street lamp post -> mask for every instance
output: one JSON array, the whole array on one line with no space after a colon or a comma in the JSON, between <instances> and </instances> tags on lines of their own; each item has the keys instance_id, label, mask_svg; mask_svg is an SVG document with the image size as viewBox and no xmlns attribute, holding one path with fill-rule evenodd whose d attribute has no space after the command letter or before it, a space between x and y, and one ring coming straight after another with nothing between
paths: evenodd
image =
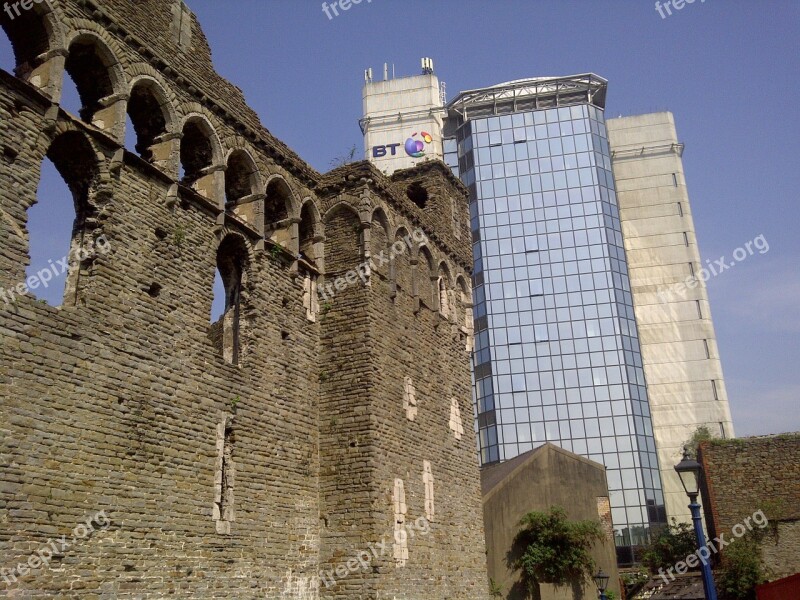
<instances>
[{"instance_id":1,"label":"street lamp post","mask_svg":"<svg viewBox=\"0 0 800 600\"><path fill-rule=\"evenodd\" d=\"M700 490L700 484L702 473L702 467L700 463L690 457L688 449L684 447L684 454L682 459L675 469L690 500L689 508L691 512L697 541L698 549L704 548L707 544L703 530L700 512L700 506L697 501ZM706 600L718 600L712 572L707 559L701 559L701 569L705 596Z\"/></svg>"},{"instance_id":2,"label":"street lamp post","mask_svg":"<svg viewBox=\"0 0 800 600\"><path fill-rule=\"evenodd\" d=\"M599 600L607 600L607 597L605 593L610 577L606 574L600 569L597 574L593 576L595 582L599 593Z\"/></svg>"}]
</instances>

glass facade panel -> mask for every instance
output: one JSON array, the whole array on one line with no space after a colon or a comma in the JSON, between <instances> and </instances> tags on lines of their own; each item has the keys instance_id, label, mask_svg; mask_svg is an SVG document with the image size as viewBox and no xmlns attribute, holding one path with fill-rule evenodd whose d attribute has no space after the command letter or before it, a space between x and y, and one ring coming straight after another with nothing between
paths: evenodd
<instances>
[{"instance_id":1,"label":"glass facade panel","mask_svg":"<svg viewBox=\"0 0 800 600\"><path fill-rule=\"evenodd\" d=\"M602 108L586 104L470 119L453 127L460 159L447 162L470 190L475 260L474 284L476 345L475 350L475 388L481 464L509 459L546 440L606 464L617 546L630 546L646 539L650 525L666 521L640 350Z\"/></svg>"}]
</instances>

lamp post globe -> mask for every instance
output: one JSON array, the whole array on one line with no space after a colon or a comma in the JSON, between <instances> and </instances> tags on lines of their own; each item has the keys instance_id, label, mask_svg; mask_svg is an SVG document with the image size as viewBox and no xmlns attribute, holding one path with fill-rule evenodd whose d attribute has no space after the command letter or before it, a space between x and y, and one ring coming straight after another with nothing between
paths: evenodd
<instances>
[{"instance_id":1,"label":"lamp post globe","mask_svg":"<svg viewBox=\"0 0 800 600\"><path fill-rule=\"evenodd\" d=\"M607 596L605 594L608 584L610 576L603 572L600 568L597 573L593 577L599 593L599 600L607 600Z\"/></svg>"},{"instance_id":2,"label":"lamp post globe","mask_svg":"<svg viewBox=\"0 0 800 600\"><path fill-rule=\"evenodd\" d=\"M700 463L693 459L689 454L688 448L685 447L682 460L674 467L679 476L683 487L687 495L694 502L699 494L702 469Z\"/></svg>"}]
</instances>

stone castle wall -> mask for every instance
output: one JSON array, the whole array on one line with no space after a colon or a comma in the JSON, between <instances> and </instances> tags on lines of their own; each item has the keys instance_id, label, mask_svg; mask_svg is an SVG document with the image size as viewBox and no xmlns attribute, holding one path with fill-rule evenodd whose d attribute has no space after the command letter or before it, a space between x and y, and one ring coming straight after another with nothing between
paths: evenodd
<instances>
[{"instance_id":1,"label":"stone castle wall","mask_svg":"<svg viewBox=\"0 0 800 600\"><path fill-rule=\"evenodd\" d=\"M196 20L181 3L164 0L44 1L2 25L16 50L16 73L0 72L0 288L14 295L0 310L0 597L31 598L420 598L485 598L487 584L477 461L470 418L471 265L466 192L443 165L432 162L389 179L363 162L320 175L263 128L238 89L212 71L210 50ZM41 166L48 156L75 195L72 255L83 253L66 278L64 303L56 308L20 292L29 262L28 209L36 203ZM59 109L63 78L69 74L82 96L81 115ZM226 284L226 310L219 322L210 323L215 270ZM123 149L126 113L136 129L138 147ZM427 190L425 199L407 191L412 183ZM66 534L68 545L50 546ZM80 524L94 517L90 533Z\"/></svg>"}]
</instances>

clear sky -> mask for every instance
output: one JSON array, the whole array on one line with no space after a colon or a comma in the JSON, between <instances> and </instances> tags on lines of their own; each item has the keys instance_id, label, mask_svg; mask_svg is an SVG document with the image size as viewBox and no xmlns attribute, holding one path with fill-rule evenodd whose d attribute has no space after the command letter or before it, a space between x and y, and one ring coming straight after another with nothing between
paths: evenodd
<instances>
[{"instance_id":1,"label":"clear sky","mask_svg":"<svg viewBox=\"0 0 800 600\"><path fill-rule=\"evenodd\" d=\"M358 127L364 69L371 66L379 79L384 61L394 65L397 76L418 74L420 57L431 57L451 99L460 91L520 78L594 72L609 80L607 117L670 110L675 116L679 137L685 144L684 164L699 243L703 259L730 258L735 250L762 234L769 243L769 252L752 255L707 283L737 435L747 435L800 430L800 237L797 232L800 215L800 121L796 107L800 81L800 3L793 0L696 0L662 19L651 0L365 0L329 20L316 0L187 0L209 38L217 71L240 87L266 127L321 172L355 145L361 153L364 144ZM0 60L7 65L7 44L0 38Z\"/></svg>"}]
</instances>

